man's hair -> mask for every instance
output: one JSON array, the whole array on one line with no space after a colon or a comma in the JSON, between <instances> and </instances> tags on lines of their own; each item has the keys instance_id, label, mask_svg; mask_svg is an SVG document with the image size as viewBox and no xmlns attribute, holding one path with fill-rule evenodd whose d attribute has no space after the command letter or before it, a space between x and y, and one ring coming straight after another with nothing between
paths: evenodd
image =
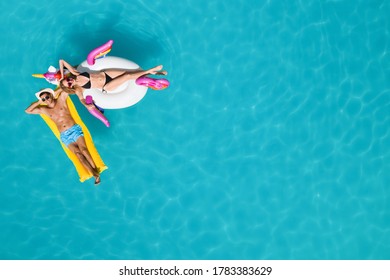
<instances>
[{"instance_id":1,"label":"man's hair","mask_svg":"<svg viewBox=\"0 0 390 280\"><path fill-rule=\"evenodd\" d=\"M51 96L52 95L51 92L44 91L40 93L39 96L40 98L43 94L47 94Z\"/></svg>"}]
</instances>

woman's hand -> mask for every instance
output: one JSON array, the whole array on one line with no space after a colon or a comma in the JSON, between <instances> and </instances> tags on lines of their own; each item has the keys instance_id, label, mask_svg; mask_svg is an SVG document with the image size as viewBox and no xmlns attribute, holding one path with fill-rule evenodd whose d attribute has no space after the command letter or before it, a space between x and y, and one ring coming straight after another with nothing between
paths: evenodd
<instances>
[{"instance_id":1,"label":"woman's hand","mask_svg":"<svg viewBox=\"0 0 390 280\"><path fill-rule=\"evenodd\" d=\"M80 75L80 73L77 69L73 68L71 72L70 68L69 70L72 74L76 76Z\"/></svg>"},{"instance_id":2,"label":"woman's hand","mask_svg":"<svg viewBox=\"0 0 390 280\"><path fill-rule=\"evenodd\" d=\"M69 72L76 76L80 74L80 72L68 63L62 59L59 60L59 61L61 76L63 79L64 75L64 68L68 69Z\"/></svg>"}]
</instances>

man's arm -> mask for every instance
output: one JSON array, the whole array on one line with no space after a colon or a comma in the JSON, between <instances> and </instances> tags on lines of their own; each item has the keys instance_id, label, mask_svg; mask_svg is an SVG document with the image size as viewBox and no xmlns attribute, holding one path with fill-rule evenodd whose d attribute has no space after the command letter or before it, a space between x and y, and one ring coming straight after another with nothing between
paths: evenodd
<instances>
[{"instance_id":1,"label":"man's arm","mask_svg":"<svg viewBox=\"0 0 390 280\"><path fill-rule=\"evenodd\" d=\"M60 97L60 95L62 99L66 100L66 99L69 95L70 94L65 91L63 91L59 86L55 91L55 95L56 97ZM80 89L75 89L75 93L79 99L81 103L85 106L86 106L86 103L84 98L83 95L82 91L78 90Z\"/></svg>"},{"instance_id":2,"label":"man's arm","mask_svg":"<svg viewBox=\"0 0 390 280\"><path fill-rule=\"evenodd\" d=\"M78 88L77 90L76 88L75 93L80 101L88 110L89 110L97 108L92 104L87 104L85 99L84 99L82 91L81 92ZM57 88L55 91L55 95L57 98L61 98L65 103L67 97L69 96L69 93L68 93L64 91L60 88Z\"/></svg>"},{"instance_id":3,"label":"man's arm","mask_svg":"<svg viewBox=\"0 0 390 280\"><path fill-rule=\"evenodd\" d=\"M55 89L54 92L54 98L57 99L61 96L64 96L65 100L66 98L69 94L61 89L60 87L59 87Z\"/></svg>"},{"instance_id":4,"label":"man's arm","mask_svg":"<svg viewBox=\"0 0 390 280\"><path fill-rule=\"evenodd\" d=\"M25 110L26 113L29 114L42 114L43 112L42 107L44 107L40 105L42 105L42 101L40 100L38 101L37 101L33 103L28 107Z\"/></svg>"}]
</instances>

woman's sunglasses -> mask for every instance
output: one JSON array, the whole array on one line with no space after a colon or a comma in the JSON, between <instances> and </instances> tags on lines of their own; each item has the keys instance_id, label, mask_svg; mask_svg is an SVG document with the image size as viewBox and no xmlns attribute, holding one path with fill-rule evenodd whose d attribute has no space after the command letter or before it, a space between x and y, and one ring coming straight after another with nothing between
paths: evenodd
<instances>
[{"instance_id":1,"label":"woman's sunglasses","mask_svg":"<svg viewBox=\"0 0 390 280\"><path fill-rule=\"evenodd\" d=\"M50 97L48 94L47 96L42 98L42 99L40 100L45 101L50 99Z\"/></svg>"}]
</instances>

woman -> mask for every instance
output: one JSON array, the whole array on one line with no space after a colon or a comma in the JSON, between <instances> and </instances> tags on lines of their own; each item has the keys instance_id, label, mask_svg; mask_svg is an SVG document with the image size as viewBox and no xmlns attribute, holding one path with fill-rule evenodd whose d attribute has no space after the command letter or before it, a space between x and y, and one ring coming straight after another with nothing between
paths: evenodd
<instances>
[{"instance_id":1,"label":"woman","mask_svg":"<svg viewBox=\"0 0 390 280\"><path fill-rule=\"evenodd\" d=\"M96 88L105 91L113 90L125 82L131 80L135 80L140 77L149 74L156 75L166 75L167 71L159 71L162 69L162 65L146 70L133 70L111 69L107 69L92 73L84 72L81 73L64 60L59 60L61 77L60 86L66 92L71 94L75 93L79 96L83 94L84 89ZM64 78L64 67L71 73L68 77Z\"/></svg>"}]
</instances>

